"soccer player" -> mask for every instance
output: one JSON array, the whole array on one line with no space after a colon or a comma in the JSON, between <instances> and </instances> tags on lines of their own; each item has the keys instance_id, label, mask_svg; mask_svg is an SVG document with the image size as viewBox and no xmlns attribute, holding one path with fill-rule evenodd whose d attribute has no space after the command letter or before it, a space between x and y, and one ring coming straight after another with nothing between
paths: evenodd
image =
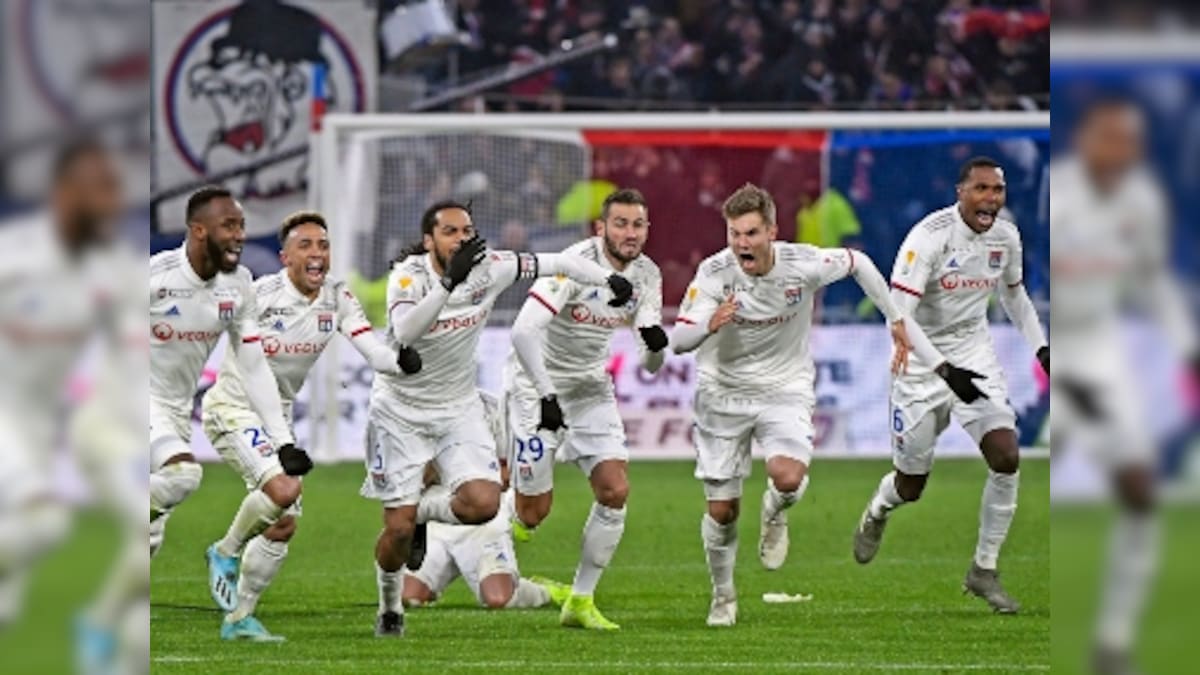
<instances>
[{"instance_id":1,"label":"soccer player","mask_svg":"<svg viewBox=\"0 0 1200 675\"><path fill-rule=\"evenodd\" d=\"M406 569L403 582L402 598L407 607L419 607L435 602L455 579L461 576L481 605L490 609L541 607L552 603L560 607L570 593L569 586L538 577L524 578L520 576L511 533L512 516L514 511L512 490L507 490L502 497L500 510L493 519L483 525L452 525L434 522L428 525L426 553L420 569L414 572ZM497 449L503 481L507 485L507 463L505 457L509 444L497 398L480 390L480 395ZM436 477L436 470L430 472Z\"/></svg>"},{"instance_id":2,"label":"soccer player","mask_svg":"<svg viewBox=\"0 0 1200 675\"><path fill-rule=\"evenodd\" d=\"M1089 105L1075 131L1073 156L1057 161L1051 168L1052 199L1050 209L1053 330L1056 370L1051 389L1053 446L1068 440L1089 452L1108 474L1119 509L1112 527L1093 646L1093 668L1100 673L1137 673L1131 658L1139 621L1159 563L1160 524L1157 512L1156 454L1138 384L1140 369L1121 346L1124 300L1132 295L1153 313L1170 346L1200 374L1200 347L1187 303L1169 270L1170 220L1166 200L1151 170L1142 161L1145 145L1145 118L1133 102L1113 97Z\"/></svg>"},{"instance_id":3,"label":"soccer player","mask_svg":"<svg viewBox=\"0 0 1200 675\"><path fill-rule=\"evenodd\" d=\"M853 539L854 558L865 565L876 556L890 512L920 497L932 468L934 444L954 416L980 448L989 470L981 501L978 540L974 559L965 577L964 589L983 599L998 613L1015 613L1020 607L1003 589L997 573L997 560L1017 506L1019 454L1014 412L1008 404L1006 383L988 331L987 308L991 294L999 288L1001 303L1048 373L1049 351L1036 311L1022 284L1022 246L1016 225L997 217L1005 202L1005 174L997 161L978 156L961 165L956 191L957 203L930 213L911 229L898 252L892 275L892 297L901 310L925 330L936 347L965 368L955 373L947 364L918 356L906 373L893 380L890 417L893 433L893 471L885 475L863 513Z\"/></svg>"},{"instance_id":4,"label":"soccer player","mask_svg":"<svg viewBox=\"0 0 1200 675\"><path fill-rule=\"evenodd\" d=\"M868 256L850 249L826 249L777 241L776 206L767 191L748 183L730 195L721 208L728 230L728 247L703 261L681 304L670 345L679 354L697 349L699 380L695 401L694 441L697 452L696 478L703 480L708 505L700 526L713 587L708 626L733 626L736 622L737 604L733 575L737 546L737 525L743 479L750 474L752 438L766 450L768 483L761 501L759 559L768 570L778 569L787 558L788 540L786 510L801 498L808 485L808 470L813 449L814 368L808 345L816 290L851 274L888 319L895 344L892 369L903 368L910 345L919 350L932 349L918 328L907 327L888 294L886 282Z\"/></svg>"},{"instance_id":5,"label":"soccer player","mask_svg":"<svg viewBox=\"0 0 1200 675\"><path fill-rule=\"evenodd\" d=\"M496 453L475 388L474 356L480 334L498 294L518 280L561 274L583 284L607 287L613 307L628 303L634 289L628 280L579 255L489 251L476 235L468 206L448 200L430 205L421 218L422 242L393 266L388 284L389 344L418 351L424 366L418 374L401 377L381 375L375 379L370 396L366 478L360 493L383 502L384 526L376 545L377 577L380 599L376 636L403 636L403 605L401 601L401 569L407 561L411 570L420 570L426 521L478 524L491 520L498 512L501 489ZM432 459L443 482L422 492L422 473Z\"/></svg>"},{"instance_id":6,"label":"soccer player","mask_svg":"<svg viewBox=\"0 0 1200 675\"><path fill-rule=\"evenodd\" d=\"M22 614L32 567L68 534L72 510L56 488L55 462L66 416L62 403L72 374L90 342L100 335L109 350L100 356L101 368L131 347L129 312L141 295L136 258L115 243L116 226L124 211L124 198L118 166L101 142L74 138L56 150L49 176L47 205L0 227L0 359L6 365L0 383L0 425L5 443L0 451L0 632L17 622ZM146 486L132 479L131 465L144 457L143 425L121 440L133 443L120 448L120 457L78 453L86 478L98 497L118 511L126 535L146 534L145 503L137 504L137 492ZM119 615L139 593L137 579L146 580L146 568L132 551L121 551L109 581L132 580L135 589L87 609L88 621L110 638ZM99 473L111 469L111 477L132 488L132 497L117 504L109 500L108 484ZM113 403L109 411L137 414L136 381L127 388L128 400ZM143 315L138 311L137 334L144 337ZM111 664L115 643L110 639L106 662Z\"/></svg>"},{"instance_id":7,"label":"soccer player","mask_svg":"<svg viewBox=\"0 0 1200 675\"><path fill-rule=\"evenodd\" d=\"M203 397L203 429L222 458L242 476L249 490L223 538L210 546L206 552L210 573L210 590L219 607L228 613L221 628L221 638L263 641L275 639L253 615L259 597L281 568L296 528L302 484L295 469L289 471L267 440L262 419L247 402L243 372L238 359L231 351L225 355L216 383ZM401 376L397 353L373 333L359 303L343 282L329 278L330 248L326 219L319 213L301 210L285 218L279 231L281 271L257 279L253 285L257 309L256 326L282 401L285 418L290 422L292 405L306 377L328 343L340 332L375 371Z\"/></svg>"},{"instance_id":8,"label":"soccer player","mask_svg":"<svg viewBox=\"0 0 1200 675\"><path fill-rule=\"evenodd\" d=\"M197 190L188 199L186 210L188 233L181 248L158 253L150 258L149 290L150 306L150 377L149 434L151 450L150 498L151 522L150 549L152 558L161 544L169 514L199 486L203 470L189 449L193 401L200 372L222 334L226 334L243 376L243 391L263 422L255 447L265 451L274 450L288 475L300 476L312 467L306 452L297 447L284 416L277 385L266 360L257 321L258 309L249 271L238 264L245 238L243 209L227 189L215 185Z\"/></svg>"},{"instance_id":9,"label":"soccer player","mask_svg":"<svg viewBox=\"0 0 1200 675\"><path fill-rule=\"evenodd\" d=\"M569 600L562 606L561 625L612 631L620 627L597 611L592 597L601 575L618 546L625 524L625 504L629 489L624 429L606 365L614 329L627 324L638 331L642 368L655 373L662 365L668 340L661 326L662 284L659 268L643 253L650 225L644 198L638 191L624 188L606 197L601 208L602 232L565 250L565 254L584 257L627 277L635 287L633 300L620 307L609 306L600 287L556 278L536 282L513 326L514 353L506 371L507 410L514 449L516 508L516 529L531 531L550 513L554 470L555 460L574 462L590 480L595 499L583 530L582 551Z\"/></svg>"}]
</instances>

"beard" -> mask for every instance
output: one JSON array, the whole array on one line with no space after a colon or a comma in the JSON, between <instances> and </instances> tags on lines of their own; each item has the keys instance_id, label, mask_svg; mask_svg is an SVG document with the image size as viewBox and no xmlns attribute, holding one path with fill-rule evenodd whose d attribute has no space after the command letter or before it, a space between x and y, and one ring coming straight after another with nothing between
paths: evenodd
<instances>
[{"instance_id":1,"label":"beard","mask_svg":"<svg viewBox=\"0 0 1200 675\"><path fill-rule=\"evenodd\" d=\"M230 262L226 259L224 249L210 238L206 241L206 252L209 258L220 272L227 273L235 272L239 261Z\"/></svg>"},{"instance_id":2,"label":"beard","mask_svg":"<svg viewBox=\"0 0 1200 675\"><path fill-rule=\"evenodd\" d=\"M632 256L626 256L620 251L619 246L607 237L604 237L606 251L610 255L624 264L630 263L640 255L640 250Z\"/></svg>"}]
</instances>

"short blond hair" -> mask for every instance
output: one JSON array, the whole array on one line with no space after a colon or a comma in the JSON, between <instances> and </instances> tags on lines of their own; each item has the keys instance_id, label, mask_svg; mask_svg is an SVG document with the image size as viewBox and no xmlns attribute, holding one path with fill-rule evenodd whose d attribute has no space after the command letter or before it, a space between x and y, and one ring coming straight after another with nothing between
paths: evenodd
<instances>
[{"instance_id":1,"label":"short blond hair","mask_svg":"<svg viewBox=\"0 0 1200 675\"><path fill-rule=\"evenodd\" d=\"M763 219L765 224L774 226L776 217L776 206L770 194L766 190L748 182L730 195L722 205L722 214L727 219L734 219L747 214L757 212Z\"/></svg>"}]
</instances>

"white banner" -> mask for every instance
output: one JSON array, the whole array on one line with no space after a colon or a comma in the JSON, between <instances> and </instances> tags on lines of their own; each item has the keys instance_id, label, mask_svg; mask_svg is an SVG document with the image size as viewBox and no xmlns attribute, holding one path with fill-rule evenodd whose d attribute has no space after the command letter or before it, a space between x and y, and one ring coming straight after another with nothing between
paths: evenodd
<instances>
[{"instance_id":1,"label":"white banner","mask_svg":"<svg viewBox=\"0 0 1200 675\"><path fill-rule=\"evenodd\" d=\"M309 145L314 99L323 99L326 112L362 112L374 110L377 73L376 11L361 0L266 0L242 3L204 0L162 0L153 3L156 189L161 190ZM306 205L308 161L303 155L224 182L236 193L246 209L248 234L252 237L273 233L285 214ZM163 231L182 231L186 195L160 203L158 216Z\"/></svg>"},{"instance_id":2,"label":"white banner","mask_svg":"<svg viewBox=\"0 0 1200 675\"><path fill-rule=\"evenodd\" d=\"M890 423L888 414L890 337L884 325L823 326L814 332L811 343L817 370L817 408L814 414L817 456L890 457ZM697 379L693 356L669 355L663 368L654 375L639 368L633 334L620 330L616 335L609 363L626 429L629 447L634 458L693 458L691 442L691 402ZM361 460L372 372L358 354L347 345L335 341L340 367L336 443L328 448L323 404L314 409L309 403L320 396L320 374L329 354L325 355L299 397L295 410L297 439L322 461ZM1018 332L1008 324L991 328L1007 378L1011 403L1018 414L1038 401L1040 393L1034 374L1034 357ZM479 388L499 394L504 366L510 347L508 328L487 328L482 336L477 361ZM941 455L973 455L978 452L967 435L955 424L940 438L938 450ZM203 457L214 457L197 424L194 444ZM217 356L210 363L209 377L216 373Z\"/></svg>"}]
</instances>

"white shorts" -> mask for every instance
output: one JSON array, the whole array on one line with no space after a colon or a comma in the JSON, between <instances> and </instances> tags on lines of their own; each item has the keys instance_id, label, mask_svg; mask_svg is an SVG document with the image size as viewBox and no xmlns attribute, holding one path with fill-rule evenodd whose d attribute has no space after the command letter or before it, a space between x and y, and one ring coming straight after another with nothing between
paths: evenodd
<instances>
[{"instance_id":1,"label":"white shorts","mask_svg":"<svg viewBox=\"0 0 1200 675\"><path fill-rule=\"evenodd\" d=\"M946 383L933 372L917 375L904 375L893 380L889 416L893 442L893 460L896 467L905 474L921 475L929 473L933 464L934 446L939 435L948 427L952 415L978 445L988 432L998 429L1016 429L1016 416L1008 401L1007 389L1002 370L998 367L985 369L971 368L986 375L986 379L975 380L976 386L988 396L968 405L955 396Z\"/></svg>"},{"instance_id":2,"label":"white shorts","mask_svg":"<svg viewBox=\"0 0 1200 675\"><path fill-rule=\"evenodd\" d=\"M167 407L156 404L152 398L149 404L149 433L151 457L151 470L157 470L168 460L176 455L193 453L190 446L191 434L191 415L173 412Z\"/></svg>"},{"instance_id":3,"label":"white shorts","mask_svg":"<svg viewBox=\"0 0 1200 675\"><path fill-rule=\"evenodd\" d=\"M1063 340L1064 347L1070 347L1070 356L1065 358L1056 357L1050 395L1052 434L1078 444L1105 467L1114 469L1128 466L1152 464L1155 460L1154 441L1147 424L1139 387L1129 371L1126 355L1115 340L1112 345L1099 338L1093 340L1081 340L1078 345ZM1083 410L1070 390L1081 389L1095 409Z\"/></svg>"},{"instance_id":4,"label":"white shorts","mask_svg":"<svg viewBox=\"0 0 1200 675\"><path fill-rule=\"evenodd\" d=\"M614 397L559 400L568 429L553 433L536 428L540 421L540 399L535 392L521 388L508 392L505 406L511 437L509 463L513 487L520 494L530 496L544 494L552 490L554 462L572 462L588 477L598 463L609 460L628 461L628 450L625 443L624 427Z\"/></svg>"},{"instance_id":5,"label":"white shorts","mask_svg":"<svg viewBox=\"0 0 1200 675\"><path fill-rule=\"evenodd\" d=\"M495 521L481 526L455 525L429 523L427 550L422 566L416 573L406 570L405 574L418 580L431 590L435 599L442 595L455 578L461 575L479 603L484 604L480 589L482 579L498 574L511 575L514 585L519 582L519 572L511 536L505 527L498 526Z\"/></svg>"},{"instance_id":6,"label":"white shorts","mask_svg":"<svg viewBox=\"0 0 1200 675\"><path fill-rule=\"evenodd\" d=\"M203 406L202 421L204 432L221 458L241 476L248 489L258 489L268 481L284 472L273 444L268 437L262 420L256 413L244 407L216 402L211 403L206 399Z\"/></svg>"},{"instance_id":7,"label":"white shorts","mask_svg":"<svg viewBox=\"0 0 1200 675\"><path fill-rule=\"evenodd\" d=\"M365 497L381 500L386 508L416 504L422 491L424 470L428 462L434 462L442 483L453 492L466 481L485 480L499 484L501 479L493 434L483 404L477 395L461 403L444 409L412 408L391 404L387 414L372 406L368 416L365 462L367 474L360 492Z\"/></svg>"},{"instance_id":8,"label":"white shorts","mask_svg":"<svg viewBox=\"0 0 1200 675\"><path fill-rule=\"evenodd\" d=\"M25 426L18 424L18 418L12 416L13 411L0 410L0 515L6 509L22 505L31 500L38 499L51 495L56 476L53 467L54 453L50 452L46 441L39 442L36 438L39 434Z\"/></svg>"},{"instance_id":9,"label":"white shorts","mask_svg":"<svg viewBox=\"0 0 1200 675\"><path fill-rule=\"evenodd\" d=\"M812 459L814 432L811 405L798 397L781 397L769 400L726 396L704 390L698 390L694 400L695 419L693 437L697 460L694 477L705 481L707 499L724 501L740 498L743 480L750 474L752 441L756 441L766 451L768 459L778 456L788 457L809 465Z\"/></svg>"}]
</instances>

